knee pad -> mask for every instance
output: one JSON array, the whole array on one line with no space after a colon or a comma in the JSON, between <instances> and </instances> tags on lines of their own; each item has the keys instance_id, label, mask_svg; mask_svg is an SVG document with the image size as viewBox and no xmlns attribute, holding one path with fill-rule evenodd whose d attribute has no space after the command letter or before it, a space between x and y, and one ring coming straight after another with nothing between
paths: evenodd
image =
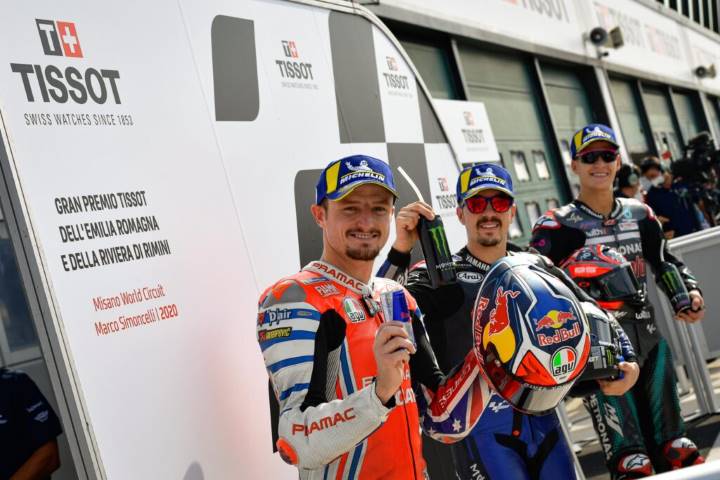
<instances>
[{"instance_id":1,"label":"knee pad","mask_svg":"<svg viewBox=\"0 0 720 480\"><path fill-rule=\"evenodd\" d=\"M664 457L669 463L673 470L679 469L687 466L705 463L704 459L700 454L694 442L686 437L680 437L666 443L662 451Z\"/></svg>"},{"instance_id":2,"label":"knee pad","mask_svg":"<svg viewBox=\"0 0 720 480\"><path fill-rule=\"evenodd\" d=\"M635 452L621 455L616 465L615 472L613 472L613 480L626 480L642 478L651 476L653 473L653 469L652 464L648 455L642 452Z\"/></svg>"}]
</instances>

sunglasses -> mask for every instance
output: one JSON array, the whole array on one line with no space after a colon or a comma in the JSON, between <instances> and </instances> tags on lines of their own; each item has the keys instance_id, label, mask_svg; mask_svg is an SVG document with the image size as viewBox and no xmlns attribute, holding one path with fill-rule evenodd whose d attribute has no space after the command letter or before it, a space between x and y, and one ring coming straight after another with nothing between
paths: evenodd
<instances>
[{"instance_id":1,"label":"sunglasses","mask_svg":"<svg viewBox=\"0 0 720 480\"><path fill-rule=\"evenodd\" d=\"M498 213L503 213L508 211L514 202L513 198L503 194L498 194L491 197L484 197L479 195L471 197L465 200L465 204L470 212L476 214L482 213L486 210L488 203L492 206L493 210Z\"/></svg>"},{"instance_id":2,"label":"sunglasses","mask_svg":"<svg viewBox=\"0 0 720 480\"><path fill-rule=\"evenodd\" d=\"M578 158L581 163L590 165L595 163L599 159L606 163L611 163L615 161L617 157L617 151L603 150L598 150L579 155Z\"/></svg>"}]
</instances>

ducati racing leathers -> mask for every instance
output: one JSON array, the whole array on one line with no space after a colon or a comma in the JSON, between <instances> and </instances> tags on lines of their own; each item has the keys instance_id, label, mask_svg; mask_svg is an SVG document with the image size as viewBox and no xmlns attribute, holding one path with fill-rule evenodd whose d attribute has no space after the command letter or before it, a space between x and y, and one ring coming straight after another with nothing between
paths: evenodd
<instances>
[{"instance_id":1,"label":"ducati racing leathers","mask_svg":"<svg viewBox=\"0 0 720 480\"><path fill-rule=\"evenodd\" d=\"M473 352L463 357L458 368L447 377L440 371L426 335L421 313L412 297L405 292L412 320L417 350L405 367L405 377L396 395L383 405L375 392L376 362L372 351L377 329L383 321L379 300L380 292L404 288L391 280L379 278L366 285L324 261L313 261L297 274L281 279L260 296L257 329L258 340L279 408L277 447L283 459L299 468L301 479L425 479L426 472L421 450L421 428L433 438L449 443L460 439L475 424L490 396L487 384L479 374L481 369Z\"/></svg>"},{"instance_id":2,"label":"ducati racing leathers","mask_svg":"<svg viewBox=\"0 0 720 480\"><path fill-rule=\"evenodd\" d=\"M526 415L514 409L498 395L494 394L471 434L451 447L456 477L462 480L497 480L505 478L543 480L571 479L575 477L572 455L562 433L557 415L553 413L541 416ZM458 278L457 284L432 289L425 262L420 263L407 272L411 256L392 249L377 275L394 278L405 283L425 314L424 319L432 345L442 369L446 371L462 359L463 352L473 348L472 321L472 309L482 282L491 266L475 257L464 247L453 256ZM578 297L582 304L593 301L560 270L544 257L537 255L537 264L564 282ZM627 339L615 323L628 360L635 356ZM512 250L518 248L510 244Z\"/></svg>"},{"instance_id":3,"label":"ducati racing leathers","mask_svg":"<svg viewBox=\"0 0 720 480\"><path fill-rule=\"evenodd\" d=\"M692 443L684 437L685 431L679 406L673 362L667 343L657 331L652 307L644 294L645 303L635 308L624 308L615 315L632 342L641 367L640 377L633 389L622 397L608 397L599 392L586 398L585 403L590 412L604 450L608 467L615 478L638 478L650 471L650 456L657 472L696 462L699 454ZM629 262L645 294L647 288L646 261L656 273L662 261L669 261L677 266L688 290L698 289L698 284L688 269L667 250L661 227L651 208L635 199L617 198L610 216L605 217L578 200L560 208L549 211L536 222L530 245L559 264L580 247L603 244L616 248ZM672 446L679 441L682 446Z\"/></svg>"}]
</instances>

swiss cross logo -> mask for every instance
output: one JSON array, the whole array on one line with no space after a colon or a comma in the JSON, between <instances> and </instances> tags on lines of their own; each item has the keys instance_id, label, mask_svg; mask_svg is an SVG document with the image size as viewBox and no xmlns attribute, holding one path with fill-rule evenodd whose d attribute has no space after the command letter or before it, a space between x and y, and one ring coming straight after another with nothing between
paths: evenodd
<instances>
[{"instance_id":1,"label":"swiss cross logo","mask_svg":"<svg viewBox=\"0 0 720 480\"><path fill-rule=\"evenodd\" d=\"M298 58L299 56L297 48L295 42L291 41L283 40L282 45L285 56L289 58Z\"/></svg>"},{"instance_id":2,"label":"swiss cross logo","mask_svg":"<svg viewBox=\"0 0 720 480\"><path fill-rule=\"evenodd\" d=\"M463 113L466 125L469 126L475 126L475 120L473 112L468 111L464 111Z\"/></svg>"},{"instance_id":3,"label":"swiss cross logo","mask_svg":"<svg viewBox=\"0 0 720 480\"><path fill-rule=\"evenodd\" d=\"M82 59L83 55L75 24L72 22L47 20L43 19L36 19L36 23L42 46L45 55L73 57Z\"/></svg>"},{"instance_id":4,"label":"swiss cross logo","mask_svg":"<svg viewBox=\"0 0 720 480\"><path fill-rule=\"evenodd\" d=\"M387 56L386 59L389 70L394 71L398 71L398 66L397 62L395 58L391 56Z\"/></svg>"}]
</instances>

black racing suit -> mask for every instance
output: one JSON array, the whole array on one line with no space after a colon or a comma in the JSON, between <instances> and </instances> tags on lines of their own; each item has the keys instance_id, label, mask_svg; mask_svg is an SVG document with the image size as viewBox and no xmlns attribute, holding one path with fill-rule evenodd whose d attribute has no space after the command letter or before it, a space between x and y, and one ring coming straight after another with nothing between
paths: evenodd
<instances>
[{"instance_id":1,"label":"black racing suit","mask_svg":"<svg viewBox=\"0 0 720 480\"><path fill-rule=\"evenodd\" d=\"M685 435L685 429L680 410L673 363L667 343L657 330L652 307L646 299L645 304L635 309L625 309L616 316L632 343L641 367L640 378L632 390L622 397L610 397L597 393L586 398L585 403L591 415L605 453L608 467L615 476L618 472L618 461L631 452L648 453L657 472L669 468L660 450L670 441ZM538 220L534 228L530 245L559 264L582 246L603 244L615 248L629 261L645 294L647 289L646 261L656 273L662 261L669 261L677 266L688 290L697 289L698 285L688 268L667 250L661 226L650 207L635 199L616 198L611 214L605 218L578 200L557 209L550 210Z\"/></svg>"},{"instance_id":2,"label":"black racing suit","mask_svg":"<svg viewBox=\"0 0 720 480\"><path fill-rule=\"evenodd\" d=\"M508 478L519 479L575 479L572 455L564 439L556 413L539 416L527 415L515 410L498 395L494 394L473 431L462 441L451 446L456 478L463 480L487 480ZM403 283L415 298L424 314L425 325L441 369L447 373L473 345L471 312L481 284L491 266L475 257L464 247L453 256L458 278L458 283L433 290L424 261L415 266L407 273L411 255L392 250L377 275L393 278ZM538 264L563 281L581 301L594 302L571 281L564 273L545 258L537 255ZM634 355L628 339L619 331L625 355L632 361ZM513 244L508 249L519 250Z\"/></svg>"}]
</instances>

